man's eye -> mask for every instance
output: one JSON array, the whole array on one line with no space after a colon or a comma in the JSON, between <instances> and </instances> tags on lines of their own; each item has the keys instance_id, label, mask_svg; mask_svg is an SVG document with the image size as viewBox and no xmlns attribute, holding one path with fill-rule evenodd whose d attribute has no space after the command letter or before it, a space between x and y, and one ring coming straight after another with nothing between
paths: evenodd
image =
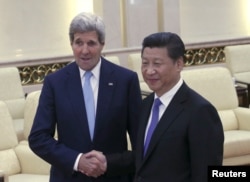
<instances>
[{"instance_id":1,"label":"man's eye","mask_svg":"<svg viewBox=\"0 0 250 182\"><path fill-rule=\"evenodd\" d=\"M95 46L96 44L96 42L90 41L92 42L88 42L88 46Z\"/></svg>"},{"instance_id":2,"label":"man's eye","mask_svg":"<svg viewBox=\"0 0 250 182\"><path fill-rule=\"evenodd\" d=\"M80 46L83 45L83 42L79 41L77 41L76 44Z\"/></svg>"}]
</instances>

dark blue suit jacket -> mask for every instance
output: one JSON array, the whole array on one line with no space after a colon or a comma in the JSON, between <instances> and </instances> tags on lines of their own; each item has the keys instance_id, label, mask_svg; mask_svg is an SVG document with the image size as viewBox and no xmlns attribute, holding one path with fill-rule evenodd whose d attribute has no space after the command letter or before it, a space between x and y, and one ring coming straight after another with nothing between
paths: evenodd
<instances>
[{"instance_id":1,"label":"dark blue suit jacket","mask_svg":"<svg viewBox=\"0 0 250 182\"><path fill-rule=\"evenodd\" d=\"M75 62L71 63L55 73L48 75L45 79L41 94L37 111L29 138L29 143L32 150L39 156L52 165L50 179L51 182L78 182L97 181L104 182L113 181L126 182L130 180L125 176L116 176L110 177L104 175L96 179L88 177L78 172L73 172L73 167L76 159L79 153L85 153L94 150L102 151L106 155L114 153L120 153L127 150L126 132L128 131L130 135L132 146L135 147L135 142L138 126L138 116L141 103L141 98L138 77L136 73L116 65L102 58L100 74L98 99L97 103L96 120L93 142L91 141L88 126L87 118L85 108L80 76L79 69ZM57 140L53 139L56 129L58 133Z\"/></svg>"},{"instance_id":2,"label":"dark blue suit jacket","mask_svg":"<svg viewBox=\"0 0 250 182\"><path fill-rule=\"evenodd\" d=\"M158 124L151 139L151 142L145 156L143 156L144 140L145 130L147 125L150 112L154 99L154 94L152 94L146 98L143 102L141 117L140 118L140 126L138 134L138 138L136 156L136 173L135 182L207 182L207 167L210 165L222 165L223 155L223 149L224 135L221 121L215 108L206 100L183 83L182 85L173 98L168 107L165 111Z\"/></svg>"}]
</instances>

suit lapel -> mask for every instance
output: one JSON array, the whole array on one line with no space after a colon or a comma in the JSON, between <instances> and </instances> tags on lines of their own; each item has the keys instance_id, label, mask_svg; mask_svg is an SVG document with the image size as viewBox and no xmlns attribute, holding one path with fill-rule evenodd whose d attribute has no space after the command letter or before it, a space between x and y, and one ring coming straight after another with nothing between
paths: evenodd
<instances>
[{"instance_id":1,"label":"suit lapel","mask_svg":"<svg viewBox=\"0 0 250 182\"><path fill-rule=\"evenodd\" d=\"M138 141L140 145L139 149L138 154L139 159L142 159L141 164L140 166L144 165L143 164L151 154L154 149L159 141L160 141L161 137L168 129L175 120L178 115L182 112L183 108L183 102L186 100L187 96L186 92L188 87L187 87L185 83L184 83L174 96L168 107L163 114L152 136L146 155L143 158L144 138L145 130L147 125L149 114L143 116L143 131L140 131L140 137L138 137ZM150 113L150 110L152 106L154 97L153 98L153 94L151 98L148 102L147 105L147 112Z\"/></svg>"},{"instance_id":2,"label":"suit lapel","mask_svg":"<svg viewBox=\"0 0 250 182\"><path fill-rule=\"evenodd\" d=\"M154 98L154 94L151 94L144 102L146 103L142 105L145 106L142 109L140 120L141 125L140 126L138 132L137 145L138 143L137 150L137 157L135 157L141 161L142 161L144 157L143 155L144 151L144 143L145 133L148 121L148 120L150 113Z\"/></svg>"},{"instance_id":3,"label":"suit lapel","mask_svg":"<svg viewBox=\"0 0 250 182\"><path fill-rule=\"evenodd\" d=\"M104 59L102 58L101 68L100 73L99 85L98 98L97 105L96 118L94 139L96 135L101 132L102 128L102 124L103 125L107 124L104 122L108 120L102 118L108 118L110 117L106 114L110 113L109 108L113 95L113 93L116 87L117 82L115 77L114 75L115 71L110 63L109 63Z\"/></svg>"},{"instance_id":4,"label":"suit lapel","mask_svg":"<svg viewBox=\"0 0 250 182\"><path fill-rule=\"evenodd\" d=\"M95 129L94 134L94 141L96 134L100 133L102 126L106 124L102 118L107 118L106 114L110 112L108 107L110 104L112 98L113 92L116 86L116 80L114 76L114 71L115 71L112 66L106 60L102 59L100 74L99 85L98 97L96 115ZM85 133L89 139L91 141L88 126L86 111L84 102L80 76L79 69L75 62L73 62L70 66L67 73L69 75L66 79L66 87L69 99L70 100L72 105L72 109L75 114L75 115L79 120L79 127L83 128L84 135Z\"/></svg>"},{"instance_id":5,"label":"suit lapel","mask_svg":"<svg viewBox=\"0 0 250 182\"><path fill-rule=\"evenodd\" d=\"M79 69L75 62L74 62L69 65L68 73L67 71L68 76L66 79L66 90L68 94L69 100L70 101L72 106L72 110L76 117L79 122L79 126L83 132L84 135L91 140L89 131L88 126L86 111L84 102L83 93L82 89L80 76Z\"/></svg>"}]
</instances>

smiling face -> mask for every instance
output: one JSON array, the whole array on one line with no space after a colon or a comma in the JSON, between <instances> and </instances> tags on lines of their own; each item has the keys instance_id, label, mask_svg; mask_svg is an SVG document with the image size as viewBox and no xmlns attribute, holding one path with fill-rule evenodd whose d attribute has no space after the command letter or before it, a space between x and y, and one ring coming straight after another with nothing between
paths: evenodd
<instances>
[{"instance_id":1,"label":"smiling face","mask_svg":"<svg viewBox=\"0 0 250 182\"><path fill-rule=\"evenodd\" d=\"M97 31L89 31L91 32L75 33L74 36L73 42L71 42L71 46L73 51L74 57L77 64L80 68L87 71L92 69L96 66L99 61L101 56L101 52L104 46L104 44L100 43L98 40L98 36L96 32Z\"/></svg>"},{"instance_id":2,"label":"smiling face","mask_svg":"<svg viewBox=\"0 0 250 182\"><path fill-rule=\"evenodd\" d=\"M168 56L168 52L166 48L166 47L161 48L155 47L157 48L151 48L147 47L143 50L142 55L142 64L141 69L144 80L146 82L150 89L154 91L157 94L158 98L175 86L175 84L179 81L180 77L180 73L183 67L183 61L181 57L179 58L175 61Z\"/></svg>"}]
</instances>

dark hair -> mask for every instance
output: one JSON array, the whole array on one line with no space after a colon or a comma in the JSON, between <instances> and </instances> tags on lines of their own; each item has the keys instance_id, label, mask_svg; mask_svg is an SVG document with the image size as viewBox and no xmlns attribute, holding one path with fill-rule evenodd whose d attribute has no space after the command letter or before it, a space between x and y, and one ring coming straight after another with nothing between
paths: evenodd
<instances>
[{"instance_id":1,"label":"dark hair","mask_svg":"<svg viewBox=\"0 0 250 182\"><path fill-rule=\"evenodd\" d=\"M156 33L146 36L143 41L142 46L141 55L146 47L153 48L157 47L160 48L166 47L168 54L171 59L176 60L181 57L185 58L184 57L185 51L185 47L183 42L179 36L177 34L169 32L158 32L160 33Z\"/></svg>"}]
</instances>

